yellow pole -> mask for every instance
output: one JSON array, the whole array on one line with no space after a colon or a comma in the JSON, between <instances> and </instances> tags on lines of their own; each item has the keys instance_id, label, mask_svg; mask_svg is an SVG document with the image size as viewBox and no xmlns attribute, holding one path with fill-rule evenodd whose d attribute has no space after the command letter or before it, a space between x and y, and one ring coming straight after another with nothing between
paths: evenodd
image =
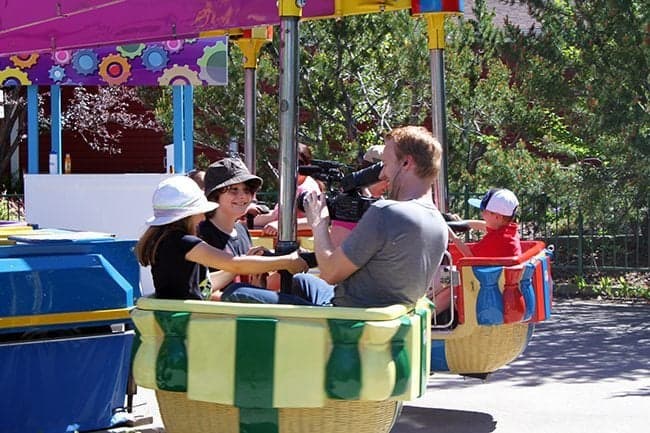
<instances>
[{"instance_id":1,"label":"yellow pole","mask_svg":"<svg viewBox=\"0 0 650 433\"><path fill-rule=\"evenodd\" d=\"M257 66L258 56L261 49L264 45L272 40L273 26L263 26L245 30L244 29L242 37L235 40L235 43L242 52L244 61L243 63L245 68L256 68Z\"/></svg>"},{"instance_id":2,"label":"yellow pole","mask_svg":"<svg viewBox=\"0 0 650 433\"><path fill-rule=\"evenodd\" d=\"M445 50L445 43L444 20L446 14L442 13L433 13L431 14L426 14L425 16L427 24L428 42L428 46L429 50L438 49Z\"/></svg>"},{"instance_id":3,"label":"yellow pole","mask_svg":"<svg viewBox=\"0 0 650 433\"><path fill-rule=\"evenodd\" d=\"M302 8L305 4L307 0L278 0L278 11L280 17L302 17Z\"/></svg>"}]
</instances>

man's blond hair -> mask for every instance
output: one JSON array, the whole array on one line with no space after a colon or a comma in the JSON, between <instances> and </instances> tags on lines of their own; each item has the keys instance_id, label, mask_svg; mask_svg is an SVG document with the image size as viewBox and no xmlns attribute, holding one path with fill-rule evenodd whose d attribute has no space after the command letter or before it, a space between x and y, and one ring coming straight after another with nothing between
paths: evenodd
<instances>
[{"instance_id":1,"label":"man's blond hair","mask_svg":"<svg viewBox=\"0 0 650 433\"><path fill-rule=\"evenodd\" d=\"M437 177L440 170L442 154L442 147L438 140L424 127L416 126L404 126L393 129L385 135L385 139L395 142L395 156L401 161L405 156L409 155L413 157L416 165L416 173L419 177L427 179Z\"/></svg>"}]
</instances>

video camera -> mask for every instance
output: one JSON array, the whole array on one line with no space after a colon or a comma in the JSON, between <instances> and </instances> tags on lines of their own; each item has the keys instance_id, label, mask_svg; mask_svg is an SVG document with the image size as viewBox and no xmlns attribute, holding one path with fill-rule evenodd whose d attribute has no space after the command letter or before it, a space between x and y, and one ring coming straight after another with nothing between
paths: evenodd
<instances>
[{"instance_id":1,"label":"video camera","mask_svg":"<svg viewBox=\"0 0 650 433\"><path fill-rule=\"evenodd\" d=\"M327 186L326 201L330 217L335 220L351 222L358 222L366 210L378 199L365 196L361 193L361 189L379 181L379 176L384 164L380 162L366 168L345 175L343 169L346 165L333 161L312 160L312 165L298 167L299 174L308 175L325 182ZM304 198L306 193L302 193L297 198L297 208L304 213Z\"/></svg>"}]
</instances>

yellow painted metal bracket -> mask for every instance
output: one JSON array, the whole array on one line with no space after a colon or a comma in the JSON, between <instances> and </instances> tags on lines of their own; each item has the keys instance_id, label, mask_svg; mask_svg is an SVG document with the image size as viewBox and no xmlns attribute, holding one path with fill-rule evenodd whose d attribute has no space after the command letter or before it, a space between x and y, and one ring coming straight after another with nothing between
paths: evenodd
<instances>
[{"instance_id":1,"label":"yellow painted metal bracket","mask_svg":"<svg viewBox=\"0 0 650 433\"><path fill-rule=\"evenodd\" d=\"M243 35L244 31L242 28L232 28L223 30L219 29L201 32L197 38L211 38L215 37L224 36L235 37Z\"/></svg>"},{"instance_id":2,"label":"yellow painted metal bracket","mask_svg":"<svg viewBox=\"0 0 650 433\"><path fill-rule=\"evenodd\" d=\"M278 0L278 11L280 17L302 17L302 7L305 3L305 0Z\"/></svg>"},{"instance_id":3,"label":"yellow painted metal bracket","mask_svg":"<svg viewBox=\"0 0 650 433\"><path fill-rule=\"evenodd\" d=\"M235 43L243 53L244 61L244 67L248 69L255 69L257 65L258 56L261 49L266 43L272 41L273 33L273 26L263 26L245 30L244 30L241 38L234 40Z\"/></svg>"},{"instance_id":4,"label":"yellow painted metal bracket","mask_svg":"<svg viewBox=\"0 0 650 433\"><path fill-rule=\"evenodd\" d=\"M438 49L445 50L445 36L444 25L445 13L433 13L424 15L427 22L428 46L429 50Z\"/></svg>"},{"instance_id":5,"label":"yellow painted metal bracket","mask_svg":"<svg viewBox=\"0 0 650 433\"><path fill-rule=\"evenodd\" d=\"M353 15L382 12L386 12L402 10L411 8L411 0L335 0L335 16L338 17Z\"/></svg>"}]
</instances>

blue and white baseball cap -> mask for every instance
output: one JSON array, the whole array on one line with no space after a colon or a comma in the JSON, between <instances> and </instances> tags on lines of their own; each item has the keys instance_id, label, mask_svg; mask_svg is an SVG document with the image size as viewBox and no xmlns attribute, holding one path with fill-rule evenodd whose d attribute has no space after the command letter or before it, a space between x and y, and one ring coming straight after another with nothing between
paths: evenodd
<instances>
[{"instance_id":1,"label":"blue and white baseball cap","mask_svg":"<svg viewBox=\"0 0 650 433\"><path fill-rule=\"evenodd\" d=\"M510 217L514 216L517 210L519 203L517 198L513 192L507 189L499 188L492 188L480 199L473 198L468 200L469 204L480 209L481 211L486 210L505 216Z\"/></svg>"}]
</instances>

